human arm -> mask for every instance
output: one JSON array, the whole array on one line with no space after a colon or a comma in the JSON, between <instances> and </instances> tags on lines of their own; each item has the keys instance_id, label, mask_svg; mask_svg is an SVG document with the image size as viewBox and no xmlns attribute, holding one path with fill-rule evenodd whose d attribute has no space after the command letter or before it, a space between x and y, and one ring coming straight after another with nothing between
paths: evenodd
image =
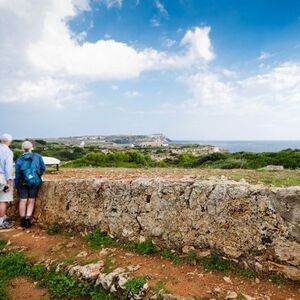
<instances>
[{"instance_id":1,"label":"human arm","mask_svg":"<svg viewBox=\"0 0 300 300\"><path fill-rule=\"evenodd\" d=\"M5 177L6 181L12 181L13 177L12 175L13 173L13 154L10 150L4 162L4 167Z\"/></svg>"},{"instance_id":2,"label":"human arm","mask_svg":"<svg viewBox=\"0 0 300 300\"><path fill-rule=\"evenodd\" d=\"M8 191L12 189L13 173L13 154L10 150L4 162L4 168L6 183L8 187Z\"/></svg>"}]
</instances>

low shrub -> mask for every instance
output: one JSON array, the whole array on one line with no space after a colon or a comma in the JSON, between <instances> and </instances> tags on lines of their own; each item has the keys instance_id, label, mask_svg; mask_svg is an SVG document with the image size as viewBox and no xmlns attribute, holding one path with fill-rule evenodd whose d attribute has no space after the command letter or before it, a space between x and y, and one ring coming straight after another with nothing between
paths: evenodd
<instances>
[{"instance_id":1,"label":"low shrub","mask_svg":"<svg viewBox=\"0 0 300 300\"><path fill-rule=\"evenodd\" d=\"M125 293L127 297L131 294L132 295L138 294L141 289L142 289L144 285L147 281L147 278L145 277L138 277L130 279L125 283L124 287L125 289Z\"/></svg>"}]
</instances>

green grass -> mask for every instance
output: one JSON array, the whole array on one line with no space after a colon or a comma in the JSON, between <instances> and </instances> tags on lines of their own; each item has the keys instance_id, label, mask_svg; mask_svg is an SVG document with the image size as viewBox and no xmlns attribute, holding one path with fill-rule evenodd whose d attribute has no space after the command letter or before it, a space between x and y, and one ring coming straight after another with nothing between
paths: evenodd
<instances>
[{"instance_id":1,"label":"green grass","mask_svg":"<svg viewBox=\"0 0 300 300\"><path fill-rule=\"evenodd\" d=\"M232 268L230 262L222 258L217 254L213 254L212 256L200 259L199 261L201 265L205 268L209 270L223 272L229 272Z\"/></svg>"},{"instance_id":2,"label":"green grass","mask_svg":"<svg viewBox=\"0 0 300 300\"><path fill-rule=\"evenodd\" d=\"M214 271L221 272L226 274L231 273L233 273L245 278L254 278L258 276L258 274L254 271L250 269L247 269L243 268L239 265L223 258L222 258L220 254L216 252L211 255L211 256L203 258L200 258L195 251L191 251L187 256L185 260L186 260L186 262L193 265L198 264L210 271Z\"/></svg>"},{"instance_id":3,"label":"green grass","mask_svg":"<svg viewBox=\"0 0 300 300\"><path fill-rule=\"evenodd\" d=\"M124 284L125 292L126 296L138 294L144 285L147 281L147 278L145 277L138 277L130 279Z\"/></svg>"},{"instance_id":4,"label":"green grass","mask_svg":"<svg viewBox=\"0 0 300 300\"><path fill-rule=\"evenodd\" d=\"M91 297L92 300L108 299L110 300L118 298L100 288L76 281L76 280L65 273L57 273L53 270L47 271L43 265L39 264L32 265L26 258L22 252L12 252L0 255L0 300L9 300L9 296L7 292L7 285L10 280L21 276L25 276L35 281L37 281L39 286L47 288L51 297L56 299L65 298L72 299L85 296Z\"/></svg>"},{"instance_id":5,"label":"green grass","mask_svg":"<svg viewBox=\"0 0 300 300\"><path fill-rule=\"evenodd\" d=\"M146 241L139 243L135 243L127 245L127 248L130 250L142 255L148 255L157 253L159 250L157 246L151 241L153 240L146 240Z\"/></svg>"},{"instance_id":6,"label":"green grass","mask_svg":"<svg viewBox=\"0 0 300 300\"><path fill-rule=\"evenodd\" d=\"M198 261L198 256L196 252L194 251L190 251L187 255L185 259L187 263L192 264L196 264Z\"/></svg>"},{"instance_id":7,"label":"green grass","mask_svg":"<svg viewBox=\"0 0 300 300\"><path fill-rule=\"evenodd\" d=\"M0 255L0 299L3 300L8 300L9 298L6 287L9 281L15 278L26 274L27 264L25 257L22 253L18 252L12 252L4 255Z\"/></svg>"},{"instance_id":8,"label":"green grass","mask_svg":"<svg viewBox=\"0 0 300 300\"><path fill-rule=\"evenodd\" d=\"M108 246L114 247L118 247L126 249L137 253L142 255L145 254L147 255L157 253L159 250L150 239L140 243L122 243L117 241L110 237L107 233L103 232L99 229L95 229L86 236L85 235L85 240L87 240L90 246L93 248L110 247Z\"/></svg>"},{"instance_id":9,"label":"green grass","mask_svg":"<svg viewBox=\"0 0 300 300\"><path fill-rule=\"evenodd\" d=\"M174 264L179 264L181 261L180 257L173 253L172 252L172 251L168 249L165 249L160 252L160 256L165 259L167 259L173 261Z\"/></svg>"},{"instance_id":10,"label":"green grass","mask_svg":"<svg viewBox=\"0 0 300 300\"><path fill-rule=\"evenodd\" d=\"M0 250L6 247L7 243L7 241L5 240L0 239Z\"/></svg>"},{"instance_id":11,"label":"green grass","mask_svg":"<svg viewBox=\"0 0 300 300\"><path fill-rule=\"evenodd\" d=\"M264 176L260 178L260 181L265 184L272 185L279 187L285 187L296 186L300 186L300 177L289 177L279 178L268 176Z\"/></svg>"},{"instance_id":12,"label":"green grass","mask_svg":"<svg viewBox=\"0 0 300 300\"><path fill-rule=\"evenodd\" d=\"M270 281L275 284L278 285L283 285L285 281L285 278L282 276L278 274L274 274L269 276L269 281Z\"/></svg>"},{"instance_id":13,"label":"green grass","mask_svg":"<svg viewBox=\"0 0 300 300\"><path fill-rule=\"evenodd\" d=\"M113 262L111 258L106 257L104 260L104 263L103 272L109 274L107 273L111 273L113 270Z\"/></svg>"},{"instance_id":14,"label":"green grass","mask_svg":"<svg viewBox=\"0 0 300 300\"><path fill-rule=\"evenodd\" d=\"M85 237L85 238L89 243L92 248L98 248L110 246L116 246L118 243L113 239L105 233L98 229L95 229Z\"/></svg>"},{"instance_id":15,"label":"green grass","mask_svg":"<svg viewBox=\"0 0 300 300\"><path fill-rule=\"evenodd\" d=\"M53 224L51 225L50 225L47 231L48 235L56 235L60 233L61 233L61 226L58 224Z\"/></svg>"},{"instance_id":16,"label":"green grass","mask_svg":"<svg viewBox=\"0 0 300 300\"><path fill-rule=\"evenodd\" d=\"M162 281L158 281L155 285L154 290L156 294L167 293L168 293L168 290L167 290L164 282Z\"/></svg>"}]
</instances>

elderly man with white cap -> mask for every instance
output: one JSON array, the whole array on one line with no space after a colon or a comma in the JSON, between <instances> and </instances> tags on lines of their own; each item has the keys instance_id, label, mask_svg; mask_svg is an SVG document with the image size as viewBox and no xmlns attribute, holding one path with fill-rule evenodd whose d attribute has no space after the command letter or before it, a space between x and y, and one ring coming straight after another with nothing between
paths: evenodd
<instances>
[{"instance_id":1,"label":"elderly man with white cap","mask_svg":"<svg viewBox=\"0 0 300 300\"><path fill-rule=\"evenodd\" d=\"M15 182L19 197L20 201L19 204L19 211L21 219L21 227L26 228L31 228L31 218L34 210L35 200L37 196L39 188L42 182L41 177L45 173L46 168L41 155L36 153L32 153L33 147L32 143L29 141L23 141L22 148L24 153L21 157L16 160L16 178Z\"/></svg>"},{"instance_id":2,"label":"elderly man with white cap","mask_svg":"<svg viewBox=\"0 0 300 300\"><path fill-rule=\"evenodd\" d=\"M12 223L11 218L6 216L7 204L13 201L13 175L12 177L13 169L13 153L9 147L12 142L12 136L6 133L1 136L0 151L0 229L4 229L12 227Z\"/></svg>"}]
</instances>

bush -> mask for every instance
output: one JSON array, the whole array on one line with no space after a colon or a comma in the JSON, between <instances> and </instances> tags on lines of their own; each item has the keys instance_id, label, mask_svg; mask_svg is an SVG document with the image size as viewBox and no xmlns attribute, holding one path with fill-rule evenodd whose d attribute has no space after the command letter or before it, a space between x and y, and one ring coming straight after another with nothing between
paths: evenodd
<instances>
[{"instance_id":1,"label":"bush","mask_svg":"<svg viewBox=\"0 0 300 300\"><path fill-rule=\"evenodd\" d=\"M228 159L226 160L222 160L215 163L213 165L214 168L227 169L238 169L243 168L244 164L244 161L240 159Z\"/></svg>"},{"instance_id":2,"label":"bush","mask_svg":"<svg viewBox=\"0 0 300 300\"><path fill-rule=\"evenodd\" d=\"M109 153L107 154L99 152L92 152L87 154L81 158L75 160L64 165L67 167L85 167L89 166L94 167L146 167L154 164L151 159L149 155L144 155L137 151L131 150L126 152L124 151L117 151L113 153Z\"/></svg>"}]
</instances>

